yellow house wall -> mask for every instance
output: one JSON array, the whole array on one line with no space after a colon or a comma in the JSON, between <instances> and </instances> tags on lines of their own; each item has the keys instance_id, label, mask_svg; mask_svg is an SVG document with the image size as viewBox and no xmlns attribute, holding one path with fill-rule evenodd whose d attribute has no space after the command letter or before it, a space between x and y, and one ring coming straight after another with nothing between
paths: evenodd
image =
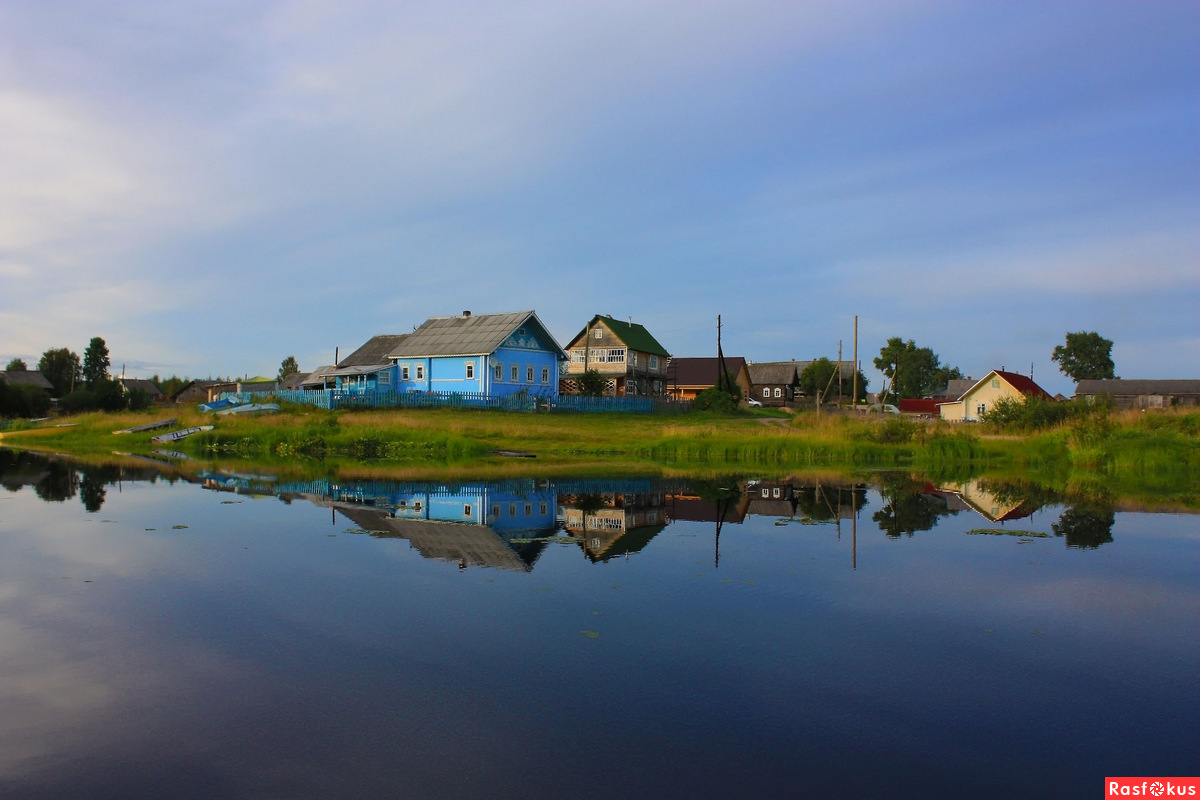
<instances>
[{"instance_id":1,"label":"yellow house wall","mask_svg":"<svg viewBox=\"0 0 1200 800\"><path fill-rule=\"evenodd\" d=\"M980 417L977 409L981 403L988 409L992 409L997 401L1007 398L1023 401L1025 396L1014 389L1004 380L995 375L991 375L971 390L958 401L939 406L941 419L952 421L978 421Z\"/></svg>"}]
</instances>

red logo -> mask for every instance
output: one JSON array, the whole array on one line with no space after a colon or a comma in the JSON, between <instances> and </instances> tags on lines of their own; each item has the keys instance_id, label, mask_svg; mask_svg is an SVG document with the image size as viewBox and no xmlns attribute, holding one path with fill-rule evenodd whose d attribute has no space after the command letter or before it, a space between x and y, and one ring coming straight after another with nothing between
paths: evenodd
<instances>
[{"instance_id":1,"label":"red logo","mask_svg":"<svg viewBox=\"0 0 1200 800\"><path fill-rule=\"evenodd\" d=\"M1148 798L1200 798L1200 778L1196 777L1105 777L1105 798L1125 798L1129 797Z\"/></svg>"}]
</instances>

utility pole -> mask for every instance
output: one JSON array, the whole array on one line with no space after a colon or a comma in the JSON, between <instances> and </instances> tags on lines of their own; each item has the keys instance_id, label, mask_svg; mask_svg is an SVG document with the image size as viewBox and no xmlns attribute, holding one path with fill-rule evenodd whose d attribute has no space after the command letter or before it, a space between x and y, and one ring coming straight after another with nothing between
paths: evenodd
<instances>
[{"instance_id":1,"label":"utility pole","mask_svg":"<svg viewBox=\"0 0 1200 800\"><path fill-rule=\"evenodd\" d=\"M852 405L857 404L857 388L858 366L858 318L855 314L854 321L854 361L852 399Z\"/></svg>"},{"instance_id":2,"label":"utility pole","mask_svg":"<svg viewBox=\"0 0 1200 800\"><path fill-rule=\"evenodd\" d=\"M842 399L842 340L839 339L838 352L837 372L838 390L838 396L839 406L841 405Z\"/></svg>"},{"instance_id":3,"label":"utility pole","mask_svg":"<svg viewBox=\"0 0 1200 800\"><path fill-rule=\"evenodd\" d=\"M718 368L719 372L717 385L719 389L726 390L732 390L732 387L728 386L728 378L726 372L726 364L722 350L721 335L722 324L721 323L721 316L717 314L717 352Z\"/></svg>"}]
</instances>

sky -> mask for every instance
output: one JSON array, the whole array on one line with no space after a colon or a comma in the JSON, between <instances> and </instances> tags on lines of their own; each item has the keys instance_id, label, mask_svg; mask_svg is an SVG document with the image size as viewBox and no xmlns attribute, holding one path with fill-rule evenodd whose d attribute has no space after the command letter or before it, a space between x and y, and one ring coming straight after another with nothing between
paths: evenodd
<instances>
[{"instance_id":1,"label":"sky","mask_svg":"<svg viewBox=\"0 0 1200 800\"><path fill-rule=\"evenodd\" d=\"M1200 2L533 2L0 2L0 360L36 361L49 348L84 351L94 335L107 341L114 372L134 376L273 376L289 354L308 372L380 333L407 333L430 316L534 309L563 346L597 313L640 322L675 356L714 356L719 314L724 353L762 361L853 356L856 316L859 358L873 390L882 384L872 362L889 336L912 339L974 378L1000 367L1029 374L1052 393L1074 389L1049 357L1068 331L1095 331L1112 340L1117 375L1127 378L1200 378Z\"/></svg>"}]
</instances>

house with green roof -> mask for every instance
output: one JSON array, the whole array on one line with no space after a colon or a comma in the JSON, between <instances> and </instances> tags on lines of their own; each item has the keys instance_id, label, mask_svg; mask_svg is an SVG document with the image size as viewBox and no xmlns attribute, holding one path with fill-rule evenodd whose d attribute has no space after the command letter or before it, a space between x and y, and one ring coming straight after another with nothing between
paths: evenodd
<instances>
[{"instance_id":1,"label":"house with green roof","mask_svg":"<svg viewBox=\"0 0 1200 800\"><path fill-rule=\"evenodd\" d=\"M569 356L566 373L562 377L560 391L565 394L579 393L579 379L586 370L593 369L606 379L604 395L609 396L664 396L667 392L667 369L671 356L661 344L640 324L616 319L609 315L596 315L566 348Z\"/></svg>"}]
</instances>

